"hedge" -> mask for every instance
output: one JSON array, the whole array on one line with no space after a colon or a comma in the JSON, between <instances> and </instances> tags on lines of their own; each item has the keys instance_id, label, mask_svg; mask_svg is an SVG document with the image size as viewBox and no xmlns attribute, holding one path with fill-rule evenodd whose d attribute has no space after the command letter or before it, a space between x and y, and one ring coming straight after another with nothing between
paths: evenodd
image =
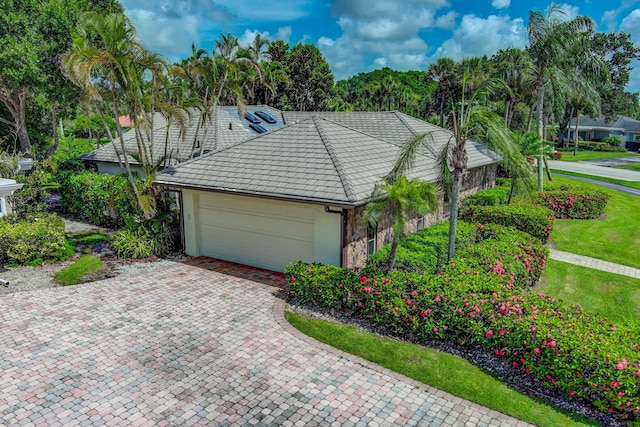
<instances>
[{"instance_id":1,"label":"hedge","mask_svg":"<svg viewBox=\"0 0 640 427\"><path fill-rule=\"evenodd\" d=\"M17 221L5 220L0 221L0 262L20 264L38 264L44 261L61 259L65 251L65 225L63 219L54 214L41 213L28 216Z\"/></svg>"},{"instance_id":2,"label":"hedge","mask_svg":"<svg viewBox=\"0 0 640 427\"><path fill-rule=\"evenodd\" d=\"M576 186L561 184L546 184L544 192L537 195L537 204L548 208L554 212L554 216L559 219L594 219L599 217L603 214L607 204L608 196L605 192L597 190L586 189Z\"/></svg>"},{"instance_id":3,"label":"hedge","mask_svg":"<svg viewBox=\"0 0 640 427\"><path fill-rule=\"evenodd\" d=\"M443 222L409 235L401 239L402 243L398 248L396 257L395 268L400 271L409 271L421 273L440 271L447 262L449 223ZM391 246L387 245L370 255L367 265L363 273L372 275L379 274L384 270ZM458 225L456 240L456 248L463 249L475 243L477 230L475 226L461 221Z\"/></svg>"},{"instance_id":4,"label":"hedge","mask_svg":"<svg viewBox=\"0 0 640 427\"><path fill-rule=\"evenodd\" d=\"M490 189L481 190L474 194L464 198L463 203L464 206L492 206L505 204L507 203L511 187L510 185L501 185Z\"/></svg>"},{"instance_id":5,"label":"hedge","mask_svg":"<svg viewBox=\"0 0 640 427\"><path fill-rule=\"evenodd\" d=\"M123 228L135 215L135 211L129 198L127 190L129 186L127 179L123 177L86 171L81 173L72 172L60 173L58 177L60 184L59 193L61 197L61 205L66 212L83 219L95 225L114 228Z\"/></svg>"},{"instance_id":6,"label":"hedge","mask_svg":"<svg viewBox=\"0 0 640 427\"><path fill-rule=\"evenodd\" d=\"M478 269L477 260L459 257L438 274L419 274L396 271L387 276L366 276L351 270L317 264L292 263L284 269L291 290L302 301L325 306L355 317L382 325L384 329L421 342L438 340L482 348L497 358L505 359L513 370L513 375L533 378L538 384L570 399L583 399L602 411L615 414L623 419L636 420L640 418L640 337L637 327L624 327L587 313L578 306L570 306L541 294L527 292L518 286L509 286L512 276L499 269ZM525 234L511 235L521 247L527 248ZM479 232L500 235L499 227L491 226ZM509 254L503 253L494 257L505 259ZM518 259L517 250L510 254L513 259ZM507 239L506 233L498 241Z\"/></svg>"},{"instance_id":7,"label":"hedge","mask_svg":"<svg viewBox=\"0 0 640 427\"><path fill-rule=\"evenodd\" d=\"M487 224L492 223L515 228L519 230L527 233L535 237L545 244L547 242L553 229L553 224L554 218L552 212L548 209L544 207L525 204L513 204L511 205L485 206L467 206L462 208L460 212L459 218L464 221L475 223Z\"/></svg>"}]
</instances>

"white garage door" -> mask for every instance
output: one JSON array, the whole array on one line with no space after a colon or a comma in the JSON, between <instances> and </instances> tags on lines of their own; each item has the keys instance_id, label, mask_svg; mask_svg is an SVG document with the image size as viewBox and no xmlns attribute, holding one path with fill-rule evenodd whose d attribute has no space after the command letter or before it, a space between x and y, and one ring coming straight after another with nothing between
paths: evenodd
<instances>
[{"instance_id":1,"label":"white garage door","mask_svg":"<svg viewBox=\"0 0 640 427\"><path fill-rule=\"evenodd\" d=\"M287 263L298 260L311 262L320 258L327 262L326 255L318 254L318 245L315 236L318 231L318 224L314 224L320 214L330 220L328 233L334 236L339 235L339 215L324 214L322 206L317 206L248 197L209 193L201 194L198 198L197 209L200 252L203 255L282 272ZM339 239L331 237L328 241L330 251L334 252L328 261L332 263L339 260Z\"/></svg>"}]
</instances>

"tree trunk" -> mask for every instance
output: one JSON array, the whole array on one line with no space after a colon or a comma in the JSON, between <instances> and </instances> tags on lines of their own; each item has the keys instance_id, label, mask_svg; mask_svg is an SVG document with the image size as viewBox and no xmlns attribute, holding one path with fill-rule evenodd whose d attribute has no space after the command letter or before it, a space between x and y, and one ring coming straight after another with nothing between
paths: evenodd
<instances>
[{"instance_id":1,"label":"tree trunk","mask_svg":"<svg viewBox=\"0 0 640 427\"><path fill-rule=\"evenodd\" d=\"M52 130L54 141L53 146L49 147L42 157L45 159L50 157L57 149L59 145L59 138L57 126L57 112L54 105L52 107Z\"/></svg>"},{"instance_id":2,"label":"tree trunk","mask_svg":"<svg viewBox=\"0 0 640 427\"><path fill-rule=\"evenodd\" d=\"M444 93L441 95L440 110L440 127L444 128L444 114L446 98L445 94Z\"/></svg>"},{"instance_id":3,"label":"tree trunk","mask_svg":"<svg viewBox=\"0 0 640 427\"><path fill-rule=\"evenodd\" d=\"M544 113L544 87L540 81L538 87L537 108L537 133L538 137L544 141L543 127L544 125L543 121ZM538 191L543 192L543 160L542 155L537 155L537 160Z\"/></svg>"},{"instance_id":4,"label":"tree trunk","mask_svg":"<svg viewBox=\"0 0 640 427\"><path fill-rule=\"evenodd\" d=\"M103 113L101 109L98 108L99 113L107 134L116 155L118 162L120 168L125 168L119 152L118 151L116 146L115 139L112 134L110 129L109 128ZM118 121L115 122L118 123Z\"/></svg>"},{"instance_id":5,"label":"tree trunk","mask_svg":"<svg viewBox=\"0 0 640 427\"><path fill-rule=\"evenodd\" d=\"M388 257L386 269L386 272L389 273L394 269L397 253L397 249L399 240L399 236L396 236L395 233L394 233Z\"/></svg>"},{"instance_id":6,"label":"tree trunk","mask_svg":"<svg viewBox=\"0 0 640 427\"><path fill-rule=\"evenodd\" d=\"M12 117L13 122L3 119L2 122L5 123L14 128L20 145L21 153L25 156L33 157L32 148L26 125L26 100L28 92L28 88L24 87L25 88L11 89L0 88L0 101L4 103Z\"/></svg>"},{"instance_id":7,"label":"tree trunk","mask_svg":"<svg viewBox=\"0 0 640 427\"><path fill-rule=\"evenodd\" d=\"M450 223L448 241L448 263L455 257L455 245L457 229L458 216L459 206L458 208L462 176L462 171L456 170L454 173L454 177L451 194L450 217Z\"/></svg>"},{"instance_id":8,"label":"tree trunk","mask_svg":"<svg viewBox=\"0 0 640 427\"><path fill-rule=\"evenodd\" d=\"M545 168L547 176L549 182L552 182L553 180L551 173L551 170L549 166L547 156L543 157L544 163Z\"/></svg>"},{"instance_id":9,"label":"tree trunk","mask_svg":"<svg viewBox=\"0 0 640 427\"><path fill-rule=\"evenodd\" d=\"M578 146L578 141L579 143L578 136L578 131L580 115L580 111L578 108L576 115L576 120L574 140L574 156L577 156Z\"/></svg>"},{"instance_id":10,"label":"tree trunk","mask_svg":"<svg viewBox=\"0 0 640 427\"><path fill-rule=\"evenodd\" d=\"M527 123L527 132L530 132L533 120L534 113L536 110L538 103L537 99L530 108Z\"/></svg>"}]
</instances>

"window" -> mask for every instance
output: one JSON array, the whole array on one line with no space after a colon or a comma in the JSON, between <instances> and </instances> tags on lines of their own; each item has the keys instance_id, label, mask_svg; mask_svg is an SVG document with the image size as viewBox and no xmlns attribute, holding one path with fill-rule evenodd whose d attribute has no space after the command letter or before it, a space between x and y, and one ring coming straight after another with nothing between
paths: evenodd
<instances>
[{"instance_id":1,"label":"window","mask_svg":"<svg viewBox=\"0 0 640 427\"><path fill-rule=\"evenodd\" d=\"M636 134L635 137L635 142L640 142L640 134Z\"/></svg>"},{"instance_id":2,"label":"window","mask_svg":"<svg viewBox=\"0 0 640 427\"><path fill-rule=\"evenodd\" d=\"M417 221L417 230L419 231L423 229L424 227L424 217L422 216L420 216Z\"/></svg>"},{"instance_id":3,"label":"window","mask_svg":"<svg viewBox=\"0 0 640 427\"><path fill-rule=\"evenodd\" d=\"M370 254L374 253L376 248L376 237L377 227L376 225L368 224L367 235L367 253Z\"/></svg>"}]
</instances>

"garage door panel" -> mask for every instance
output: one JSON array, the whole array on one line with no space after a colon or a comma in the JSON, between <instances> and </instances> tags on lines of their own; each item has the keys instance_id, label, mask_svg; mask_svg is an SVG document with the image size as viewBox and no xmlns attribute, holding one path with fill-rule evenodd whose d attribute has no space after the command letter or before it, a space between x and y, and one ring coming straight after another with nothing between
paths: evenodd
<instances>
[{"instance_id":1,"label":"garage door panel","mask_svg":"<svg viewBox=\"0 0 640 427\"><path fill-rule=\"evenodd\" d=\"M197 210L198 216L201 254L232 261L280 271L291 261L300 260L310 262L314 260L314 216L319 208L315 206L238 196L208 194L200 197Z\"/></svg>"}]
</instances>

